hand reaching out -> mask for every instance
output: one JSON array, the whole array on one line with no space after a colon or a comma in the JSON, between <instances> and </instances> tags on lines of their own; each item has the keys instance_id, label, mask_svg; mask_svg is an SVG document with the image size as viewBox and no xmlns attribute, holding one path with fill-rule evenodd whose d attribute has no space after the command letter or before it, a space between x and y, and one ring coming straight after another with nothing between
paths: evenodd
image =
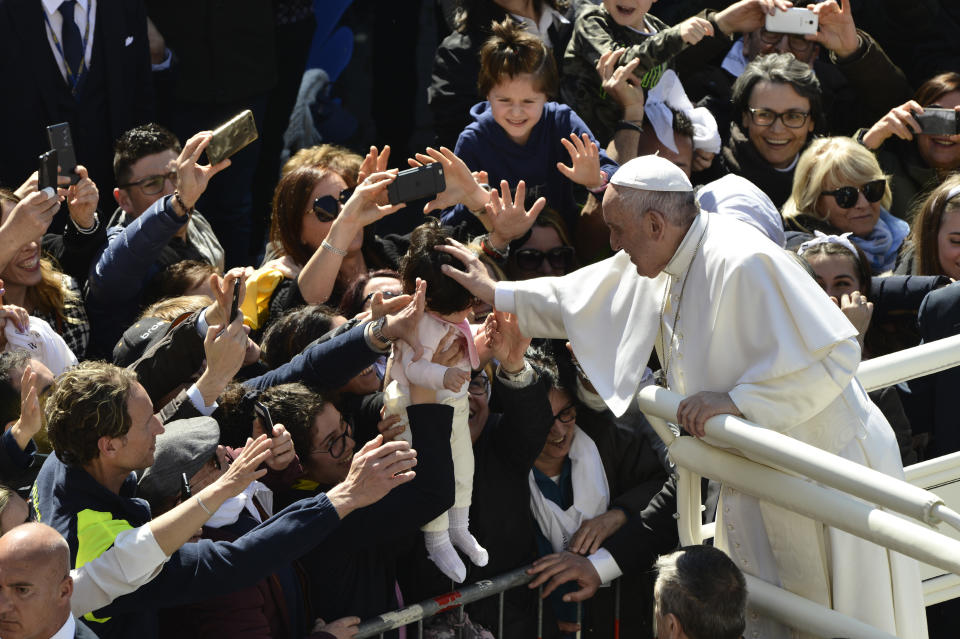
<instances>
[{"instance_id":1,"label":"hand reaching out","mask_svg":"<svg viewBox=\"0 0 960 639\"><path fill-rule=\"evenodd\" d=\"M66 191L66 200L71 219L81 228L86 229L93 227L95 220L94 215L99 201L99 192L93 180L89 178L87 169L81 165L77 165L75 170L80 179L75 185L71 185Z\"/></svg>"},{"instance_id":2,"label":"hand reaching out","mask_svg":"<svg viewBox=\"0 0 960 639\"><path fill-rule=\"evenodd\" d=\"M200 156L209 144L212 138L212 132L205 131L196 134L187 141L175 162L175 167L177 175L177 189L184 206L189 212L206 189L209 181L214 175L230 165L230 160L226 159L215 165L202 165L198 163Z\"/></svg>"},{"instance_id":3,"label":"hand reaching out","mask_svg":"<svg viewBox=\"0 0 960 639\"><path fill-rule=\"evenodd\" d=\"M491 226L490 238L494 246L501 247L505 246L514 240L523 236L532 226L540 213L546 205L546 199L540 196L527 211L525 207L526 186L523 180L518 183L515 197L511 195L508 181L502 180L499 194L495 189L490 192L490 201L486 204L486 208Z\"/></svg>"},{"instance_id":4,"label":"hand reaching out","mask_svg":"<svg viewBox=\"0 0 960 639\"><path fill-rule=\"evenodd\" d=\"M639 85L639 79L633 74L641 61L638 57L624 65L618 66L626 49L619 49L604 53L598 61L596 67L597 71L601 78L603 90L624 108L623 119L639 124L643 121L645 99L643 90Z\"/></svg>"},{"instance_id":5,"label":"hand reaching out","mask_svg":"<svg viewBox=\"0 0 960 639\"><path fill-rule=\"evenodd\" d=\"M444 209L462 203L472 210L482 210L489 198L486 190L482 188L466 164L447 147L442 147L438 150L428 147L425 154L417 153L414 158L408 161L411 167L416 167L436 162L443 167L446 186L445 190L437 194L436 198L426 204L424 208L425 215L431 211Z\"/></svg>"},{"instance_id":6,"label":"hand reaching out","mask_svg":"<svg viewBox=\"0 0 960 639\"><path fill-rule=\"evenodd\" d=\"M712 24L707 20L697 17L691 17L680 23L679 27L681 37L686 44L693 45L699 43L704 37L714 35Z\"/></svg>"},{"instance_id":7,"label":"hand reaching out","mask_svg":"<svg viewBox=\"0 0 960 639\"><path fill-rule=\"evenodd\" d=\"M495 311L487 317L483 329L488 346L494 356L508 372L516 373L524 367L524 355L532 340L520 332L518 320L515 315L500 311Z\"/></svg>"},{"instance_id":8,"label":"hand reaching out","mask_svg":"<svg viewBox=\"0 0 960 639\"><path fill-rule=\"evenodd\" d=\"M603 186L604 178L600 169L599 153L597 145L591 140L588 134L584 133L579 137L574 133L570 133L570 139L562 138L561 143L571 156L571 166L566 166L561 162L557 162L557 168L560 173L572 181L589 189L595 189Z\"/></svg>"},{"instance_id":9,"label":"hand reaching out","mask_svg":"<svg viewBox=\"0 0 960 639\"><path fill-rule=\"evenodd\" d=\"M405 440L383 443L383 436L379 434L376 438L366 443L353 459L346 479L328 492L327 496L333 504L341 518L353 511L376 502L397 486L410 481L414 478L415 472L411 470L416 464L416 453Z\"/></svg>"}]
</instances>

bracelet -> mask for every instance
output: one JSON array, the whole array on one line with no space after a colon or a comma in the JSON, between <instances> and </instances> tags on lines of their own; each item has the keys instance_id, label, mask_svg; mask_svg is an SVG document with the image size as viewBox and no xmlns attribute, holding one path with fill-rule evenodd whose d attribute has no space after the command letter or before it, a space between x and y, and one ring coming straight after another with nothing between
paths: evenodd
<instances>
[{"instance_id":1,"label":"bracelet","mask_svg":"<svg viewBox=\"0 0 960 639\"><path fill-rule=\"evenodd\" d=\"M480 249L488 256L495 260L499 261L506 260L509 256L509 244L502 250L496 248L490 241L488 233L479 238Z\"/></svg>"},{"instance_id":2,"label":"bracelet","mask_svg":"<svg viewBox=\"0 0 960 639\"><path fill-rule=\"evenodd\" d=\"M201 499L199 495L197 495L196 500L199 506L206 512L208 516L212 517L214 513L210 511L205 505Z\"/></svg>"},{"instance_id":3,"label":"bracelet","mask_svg":"<svg viewBox=\"0 0 960 639\"><path fill-rule=\"evenodd\" d=\"M619 120L615 126L615 133L624 130L630 130L634 131L638 133L643 133L642 127L636 123L625 120Z\"/></svg>"},{"instance_id":4,"label":"bracelet","mask_svg":"<svg viewBox=\"0 0 960 639\"><path fill-rule=\"evenodd\" d=\"M331 244L325 239L321 242L321 247L324 248L341 257L347 257L347 251L335 247Z\"/></svg>"},{"instance_id":5,"label":"bracelet","mask_svg":"<svg viewBox=\"0 0 960 639\"><path fill-rule=\"evenodd\" d=\"M187 207L181 197L179 191L175 191L173 195L174 200L181 208L185 213L183 214L188 215L193 211L193 207Z\"/></svg>"}]
</instances>

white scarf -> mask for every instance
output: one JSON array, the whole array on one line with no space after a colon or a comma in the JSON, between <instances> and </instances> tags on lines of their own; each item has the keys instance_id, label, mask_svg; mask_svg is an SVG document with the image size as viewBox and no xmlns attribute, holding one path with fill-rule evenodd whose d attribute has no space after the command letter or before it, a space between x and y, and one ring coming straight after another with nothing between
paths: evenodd
<instances>
[{"instance_id":1,"label":"white scarf","mask_svg":"<svg viewBox=\"0 0 960 639\"><path fill-rule=\"evenodd\" d=\"M242 493L225 501L223 505L210 517L205 526L212 528L221 528L234 524L238 520L242 510L248 510L258 523L262 523L263 519L252 499L256 498L266 512L268 516L272 515L273 505L273 496L272 491L259 481L252 481Z\"/></svg>"},{"instance_id":2,"label":"white scarf","mask_svg":"<svg viewBox=\"0 0 960 639\"><path fill-rule=\"evenodd\" d=\"M673 128L673 113L671 109L684 113L690 120L694 128L693 145L695 149L700 149L717 154L721 148L721 140L716 120L707 108L701 107L695 108L689 99L679 79L673 70L668 69L664 72L656 86L649 90L644 110L660 142L674 153L678 153Z\"/></svg>"},{"instance_id":3,"label":"white scarf","mask_svg":"<svg viewBox=\"0 0 960 639\"><path fill-rule=\"evenodd\" d=\"M541 530L550 542L555 552L566 550L574 533L579 529L583 522L606 512L608 508L610 493L599 452L593 440L575 425L572 432L574 437L569 454L572 466L571 471L571 478L573 489L573 505L565 510L544 496L537 485L532 469L528 476L531 497L530 502L531 510Z\"/></svg>"}]
</instances>

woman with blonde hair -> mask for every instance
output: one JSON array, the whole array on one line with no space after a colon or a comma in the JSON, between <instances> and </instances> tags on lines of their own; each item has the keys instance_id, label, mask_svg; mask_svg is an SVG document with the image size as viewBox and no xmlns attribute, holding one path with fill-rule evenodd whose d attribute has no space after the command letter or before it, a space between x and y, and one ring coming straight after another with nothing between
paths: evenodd
<instances>
[{"instance_id":1,"label":"woman with blonde hair","mask_svg":"<svg viewBox=\"0 0 960 639\"><path fill-rule=\"evenodd\" d=\"M851 138L843 137L829 137L814 140L802 154L796 167L791 196L784 206L783 216L786 227L805 232L821 231L828 234L850 233L850 239L867 257L872 273L877 274L892 270L898 262L899 253L910 226L887 210L893 198L887 179L873 154Z\"/></svg>"},{"instance_id":2,"label":"woman with blonde hair","mask_svg":"<svg viewBox=\"0 0 960 639\"><path fill-rule=\"evenodd\" d=\"M910 238L914 251L912 266L912 275L945 275L955 280L960 279L960 174L954 174L928 195L914 219Z\"/></svg>"}]
</instances>

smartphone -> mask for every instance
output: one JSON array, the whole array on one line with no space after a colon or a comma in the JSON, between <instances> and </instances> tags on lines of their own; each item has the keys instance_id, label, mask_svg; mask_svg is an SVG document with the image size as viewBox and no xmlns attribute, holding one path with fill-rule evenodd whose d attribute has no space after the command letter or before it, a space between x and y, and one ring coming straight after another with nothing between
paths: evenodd
<instances>
[{"instance_id":1,"label":"smartphone","mask_svg":"<svg viewBox=\"0 0 960 639\"><path fill-rule=\"evenodd\" d=\"M50 187L56 194L58 173L58 154L56 150L50 150L39 156L38 181L38 192Z\"/></svg>"},{"instance_id":2,"label":"smartphone","mask_svg":"<svg viewBox=\"0 0 960 639\"><path fill-rule=\"evenodd\" d=\"M446 188L445 179L442 166L438 163L432 163L399 172L395 180L387 186L388 199L390 204L396 204L434 196Z\"/></svg>"},{"instance_id":3,"label":"smartphone","mask_svg":"<svg viewBox=\"0 0 960 639\"><path fill-rule=\"evenodd\" d=\"M254 411L256 416L259 417L268 436L272 438L274 435L273 420L267 407L262 403L258 401L254 401Z\"/></svg>"},{"instance_id":4,"label":"smartphone","mask_svg":"<svg viewBox=\"0 0 960 639\"><path fill-rule=\"evenodd\" d=\"M241 282L239 278L234 280L234 284L230 315L230 324L237 318L239 307L239 297Z\"/></svg>"},{"instance_id":5,"label":"smartphone","mask_svg":"<svg viewBox=\"0 0 960 639\"><path fill-rule=\"evenodd\" d=\"M191 496L191 490L188 478L186 473L181 473L181 482L180 499L181 503L187 501Z\"/></svg>"},{"instance_id":6,"label":"smartphone","mask_svg":"<svg viewBox=\"0 0 960 639\"><path fill-rule=\"evenodd\" d=\"M252 142L257 139L258 135L252 111L246 110L213 131L213 136L206 149L206 154L210 164L214 165L233 155Z\"/></svg>"},{"instance_id":7,"label":"smartphone","mask_svg":"<svg viewBox=\"0 0 960 639\"><path fill-rule=\"evenodd\" d=\"M932 108L926 108L923 113L914 113L913 116L920 125L922 134L931 135L955 135L960 133L960 119L958 119L958 112L952 109Z\"/></svg>"},{"instance_id":8,"label":"smartphone","mask_svg":"<svg viewBox=\"0 0 960 639\"><path fill-rule=\"evenodd\" d=\"M70 184L75 184L79 181L79 177L75 171L77 163L69 123L64 122L58 124L47 126L47 133L48 139L52 149L56 150L61 174L70 178Z\"/></svg>"},{"instance_id":9,"label":"smartphone","mask_svg":"<svg viewBox=\"0 0 960 639\"><path fill-rule=\"evenodd\" d=\"M791 8L785 11L778 11L773 15L766 15L765 22L765 29L769 32L806 35L818 33L818 16L808 9L800 8Z\"/></svg>"}]
</instances>

